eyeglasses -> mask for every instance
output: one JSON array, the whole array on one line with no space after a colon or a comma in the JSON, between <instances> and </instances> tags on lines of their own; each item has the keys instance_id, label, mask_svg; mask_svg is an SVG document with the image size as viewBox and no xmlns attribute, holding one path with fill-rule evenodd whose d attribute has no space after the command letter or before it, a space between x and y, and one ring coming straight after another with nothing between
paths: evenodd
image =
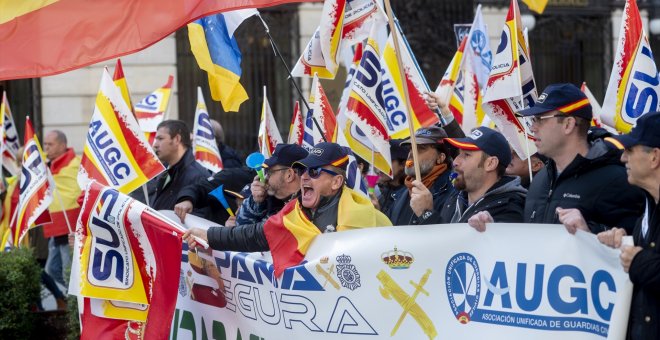
<instances>
[{"instance_id":1,"label":"eyeglasses","mask_svg":"<svg viewBox=\"0 0 660 340\"><path fill-rule=\"evenodd\" d=\"M339 174L333 171L323 168L319 167L311 168L304 168L300 167L302 168L296 168L296 172L297 172L299 176L301 176L305 173L309 174L310 178L315 179L319 177L320 177L321 173L325 172L333 176L338 176Z\"/></svg>"},{"instance_id":2,"label":"eyeglasses","mask_svg":"<svg viewBox=\"0 0 660 340\"><path fill-rule=\"evenodd\" d=\"M287 167L283 168L277 169L264 168L264 174L265 176L269 176L276 172L291 169Z\"/></svg>"},{"instance_id":3,"label":"eyeglasses","mask_svg":"<svg viewBox=\"0 0 660 340\"><path fill-rule=\"evenodd\" d=\"M537 125L541 124L543 120L552 118L567 117L569 117L567 115L563 114L554 114L556 115L544 116L536 116L530 117L530 120L533 125L535 124Z\"/></svg>"}]
</instances>

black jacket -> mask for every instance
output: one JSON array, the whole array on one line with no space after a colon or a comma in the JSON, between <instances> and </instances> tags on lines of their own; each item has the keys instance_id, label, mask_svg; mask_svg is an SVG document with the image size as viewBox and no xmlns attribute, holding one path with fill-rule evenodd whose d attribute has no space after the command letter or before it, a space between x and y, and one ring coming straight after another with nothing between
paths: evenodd
<instances>
[{"instance_id":1,"label":"black jacket","mask_svg":"<svg viewBox=\"0 0 660 340\"><path fill-rule=\"evenodd\" d=\"M228 146L224 144L218 144L219 151L223 162L223 166L225 169L230 168L239 168L243 166L243 161L238 155L235 150Z\"/></svg>"},{"instance_id":2,"label":"black jacket","mask_svg":"<svg viewBox=\"0 0 660 340\"><path fill-rule=\"evenodd\" d=\"M524 221L528 223L544 223L559 224L556 212L556 207L567 208L578 208L587 222L592 233L597 233L615 227L625 228L628 234L632 232L635 222L642 210L643 196L640 189L632 186L627 182L627 175L624 167L619 160L620 152L607 147L602 140L598 140L591 147L586 157L579 155L557 176L557 170L554 162L550 159L546 165L533 179L528 192L525 206Z\"/></svg>"},{"instance_id":3,"label":"black jacket","mask_svg":"<svg viewBox=\"0 0 660 340\"><path fill-rule=\"evenodd\" d=\"M628 339L658 339L660 335L660 293L660 205L655 204L654 198L647 194L647 201L649 205L648 228L647 237L643 237L641 227L643 216L638 219L633 235L635 245L644 248L633 259L629 269L629 276L634 285L629 320Z\"/></svg>"},{"instance_id":4,"label":"black jacket","mask_svg":"<svg viewBox=\"0 0 660 340\"><path fill-rule=\"evenodd\" d=\"M166 171L156 177L155 181L156 185L154 194L150 194L150 206L156 210L172 210L177 201L177 196L182 189L189 184L201 179L205 179L210 175L210 171L205 168L196 161L192 153L191 149L187 149L180 161L173 166L169 167Z\"/></svg>"},{"instance_id":5,"label":"black jacket","mask_svg":"<svg viewBox=\"0 0 660 340\"><path fill-rule=\"evenodd\" d=\"M255 171L246 167L228 168L218 172L212 176L203 178L195 182L191 182L184 188L179 193L176 199L176 203L188 200L192 202L193 206L193 214L215 222L223 225L229 217L229 215L222 205L214 198L208 194L220 185L224 185L224 189L236 192L240 192L245 185L251 183L256 173ZM226 196L228 203L233 211L236 211L236 201Z\"/></svg>"},{"instance_id":6,"label":"black jacket","mask_svg":"<svg viewBox=\"0 0 660 340\"><path fill-rule=\"evenodd\" d=\"M220 250L246 252L266 251L270 251L267 239L264 232L264 227L266 220L258 223L242 225L230 228L222 227L210 227L207 232L207 237L209 245L212 249ZM334 196L321 198L319 206L313 214L306 208L301 209L310 219L313 224L318 227L322 233L335 231L337 223L338 205L341 194L341 191Z\"/></svg>"},{"instance_id":7,"label":"black jacket","mask_svg":"<svg viewBox=\"0 0 660 340\"><path fill-rule=\"evenodd\" d=\"M394 226L403 225L413 225L417 224L422 225L439 223L440 219L440 213L446 201L455 190L449 180L450 169L447 169L444 173L440 175L429 189L433 196L433 210L418 217L415 214L410 206L410 197L408 188L405 185L393 194L394 200L390 210L386 211L382 211L392 222Z\"/></svg>"},{"instance_id":8,"label":"black jacket","mask_svg":"<svg viewBox=\"0 0 660 340\"><path fill-rule=\"evenodd\" d=\"M504 176L487 191L484 196L468 207L468 202L467 193L463 191L455 192L447 201L444 207L440 213L440 223L466 223L470 217L481 211L488 211L493 218L495 222L502 222L521 223L523 219L523 215L526 195L527 191L521 186L519 177Z\"/></svg>"}]
</instances>

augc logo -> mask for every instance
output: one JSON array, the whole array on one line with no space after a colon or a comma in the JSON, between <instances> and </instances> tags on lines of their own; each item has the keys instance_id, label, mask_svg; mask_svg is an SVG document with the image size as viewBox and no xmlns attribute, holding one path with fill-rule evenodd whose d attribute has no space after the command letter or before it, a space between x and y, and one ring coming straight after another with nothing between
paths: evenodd
<instances>
[{"instance_id":1,"label":"augc logo","mask_svg":"<svg viewBox=\"0 0 660 340\"><path fill-rule=\"evenodd\" d=\"M468 253L459 253L450 259L446 268L446 287L450 306L454 314L458 321L464 324L468 323L471 319L478 305L481 285L480 280L480 273L478 264L474 257Z\"/></svg>"}]
</instances>

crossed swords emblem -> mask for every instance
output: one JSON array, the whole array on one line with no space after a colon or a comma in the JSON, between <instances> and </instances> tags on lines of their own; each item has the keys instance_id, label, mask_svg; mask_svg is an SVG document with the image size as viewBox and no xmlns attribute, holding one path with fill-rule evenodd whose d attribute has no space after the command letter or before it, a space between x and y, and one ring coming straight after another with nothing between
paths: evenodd
<instances>
[{"instance_id":1,"label":"crossed swords emblem","mask_svg":"<svg viewBox=\"0 0 660 340\"><path fill-rule=\"evenodd\" d=\"M408 295L392 278L389 274L382 270L378 273L376 277L383 284L379 288L381 295L388 300L394 299L403 309L403 310L390 335L394 336L403 321L408 314L415 320L429 338L432 339L437 336L437 332L432 322L424 310L415 301L419 294L422 293L429 297L429 293L424 289L424 285L426 284L431 273L431 269L428 269L417 284L412 280L408 281L415 289L412 295Z\"/></svg>"},{"instance_id":2,"label":"crossed swords emblem","mask_svg":"<svg viewBox=\"0 0 660 340\"><path fill-rule=\"evenodd\" d=\"M325 281L323 285L324 289L329 282L335 289L339 290L340 286L338 282L332 277L333 272L334 274L335 265L333 264L332 263L328 271L327 270L326 272L320 264L316 264L316 270L319 274L325 278Z\"/></svg>"}]
</instances>

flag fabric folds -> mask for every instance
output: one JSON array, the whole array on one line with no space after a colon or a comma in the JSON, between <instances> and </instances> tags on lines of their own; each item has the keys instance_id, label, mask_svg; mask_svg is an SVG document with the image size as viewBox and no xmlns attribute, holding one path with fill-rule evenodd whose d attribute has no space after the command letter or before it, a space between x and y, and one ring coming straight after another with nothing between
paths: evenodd
<instances>
[{"instance_id":1,"label":"flag fabric folds","mask_svg":"<svg viewBox=\"0 0 660 340\"><path fill-rule=\"evenodd\" d=\"M347 47L354 44L363 42L368 37L371 26L375 20L385 20L385 14L382 10L384 7L382 0L348 0L345 8L342 33L342 48Z\"/></svg>"},{"instance_id":2,"label":"flag fabric folds","mask_svg":"<svg viewBox=\"0 0 660 340\"><path fill-rule=\"evenodd\" d=\"M303 142L302 146L308 150L311 150L315 144L325 141L330 142L335 142L336 138L337 124L336 117L320 82L316 74L313 79L309 100L310 110L307 112L304 123ZM318 126L314 123L313 118L317 120ZM319 126L321 130L319 132Z\"/></svg>"},{"instance_id":3,"label":"flag fabric folds","mask_svg":"<svg viewBox=\"0 0 660 340\"><path fill-rule=\"evenodd\" d=\"M102 76L100 88L96 98L94 112L90 122L78 175L78 182L81 187L85 186L86 182L93 179L102 184L117 188L121 193L129 193L144 184L164 170L163 166L141 132L138 123L122 98L119 90L112 81L108 71L104 70Z\"/></svg>"},{"instance_id":4,"label":"flag fabric folds","mask_svg":"<svg viewBox=\"0 0 660 340\"><path fill-rule=\"evenodd\" d=\"M260 151L266 158L271 158L277 144L284 143L275 120L266 95L266 88L264 85L263 92L263 100L260 125L258 135L258 143Z\"/></svg>"},{"instance_id":5,"label":"flag fabric folds","mask_svg":"<svg viewBox=\"0 0 660 340\"><path fill-rule=\"evenodd\" d=\"M180 259L183 229L145 205L117 191L90 181L85 189L86 195L77 224L70 289L70 294L77 295L83 306L81 321L82 328L81 339L120 338L164 339L168 337L175 306L180 274Z\"/></svg>"},{"instance_id":6,"label":"flag fabric folds","mask_svg":"<svg viewBox=\"0 0 660 340\"><path fill-rule=\"evenodd\" d=\"M53 200L52 193L53 188L49 178L49 172L45 160L42 156L43 152L32 125L28 116L26 119L24 143L25 147L23 152L20 183L19 188L19 200L13 223L10 223L14 245L17 246L25 235L30 227L34 225L47 223L51 221L48 209Z\"/></svg>"},{"instance_id":7,"label":"flag fabric folds","mask_svg":"<svg viewBox=\"0 0 660 340\"><path fill-rule=\"evenodd\" d=\"M165 85L157 89L147 96L134 106L134 112L142 132L144 132L150 146L153 145L158 125L164 120L166 110L167 110L171 93L171 89L173 81L173 76L170 75Z\"/></svg>"},{"instance_id":8,"label":"flag fabric folds","mask_svg":"<svg viewBox=\"0 0 660 340\"><path fill-rule=\"evenodd\" d=\"M150 0L135 1L131 0L60 0L56 1L42 1L25 11L15 12L16 1L4 1L0 7L0 45L3 51L20 51L20 53L4 53L0 67L0 80L40 77L61 73L109 59L136 52L149 46L169 35L192 20L219 12L251 7L255 8L271 6L299 1L295 0L174 0L170 1Z\"/></svg>"},{"instance_id":9,"label":"flag fabric folds","mask_svg":"<svg viewBox=\"0 0 660 340\"><path fill-rule=\"evenodd\" d=\"M522 0L529 8L530 10L535 12L541 15L544 11L546 6L547 6L548 0Z\"/></svg>"},{"instance_id":10,"label":"flag fabric folds","mask_svg":"<svg viewBox=\"0 0 660 340\"><path fill-rule=\"evenodd\" d=\"M390 136L394 139L408 138L410 134L405 113L408 109L405 102L409 101L414 130L440 123L438 115L430 110L427 106L424 99L424 93L430 90L425 78L408 43L399 26L397 24L396 34L398 34L399 50L395 52L393 37L391 33L382 53L383 81L382 95L384 104L387 110L390 132ZM401 81L399 68L396 56L396 52L400 53L406 79ZM405 80L410 98L404 98L404 91L403 86Z\"/></svg>"},{"instance_id":11,"label":"flag fabric folds","mask_svg":"<svg viewBox=\"0 0 660 340\"><path fill-rule=\"evenodd\" d=\"M64 154L50 162L50 169L55 187L56 193L56 199L50 204L49 209L51 217L53 223L47 224L43 226L44 237L64 235L71 233L75 230L75 225L80 209L78 202L81 190L77 182L77 175L80 165L80 157L76 156L73 148L68 148Z\"/></svg>"},{"instance_id":12,"label":"flag fabric folds","mask_svg":"<svg viewBox=\"0 0 660 340\"><path fill-rule=\"evenodd\" d=\"M660 87L658 72L647 36L642 25L642 20L635 0L627 0L623 13L612 71L602 107L602 113L601 118L604 124L608 125L625 134L630 131L639 117L648 112L657 111L659 107Z\"/></svg>"},{"instance_id":13,"label":"flag fabric folds","mask_svg":"<svg viewBox=\"0 0 660 340\"><path fill-rule=\"evenodd\" d=\"M288 138L287 143L290 144L297 144L302 146L304 130L304 125L303 116L300 108L299 101L296 101L294 105L291 124L290 126Z\"/></svg>"},{"instance_id":14,"label":"flag fabric folds","mask_svg":"<svg viewBox=\"0 0 660 340\"><path fill-rule=\"evenodd\" d=\"M208 73L209 84L213 100L220 101L224 111L238 112L240 104L247 100L248 96L240 81L242 71L241 66L241 53L235 38L229 32L226 18L233 14L225 13L205 17L188 24L189 38L192 52L200 68Z\"/></svg>"},{"instance_id":15,"label":"flag fabric folds","mask_svg":"<svg viewBox=\"0 0 660 340\"><path fill-rule=\"evenodd\" d=\"M0 102L0 114L2 133L1 150L2 148L2 165L12 176L16 176L21 171L17 165L18 153L21 145L10 107L9 102L7 98L6 91L3 91L2 102Z\"/></svg>"},{"instance_id":16,"label":"flag fabric folds","mask_svg":"<svg viewBox=\"0 0 660 340\"><path fill-rule=\"evenodd\" d=\"M283 209L268 219L263 227L271 252L275 269L275 274L278 278L288 267L298 265L303 259L311 243L316 236L320 235L320 231L303 211L300 202L296 199L286 204ZM338 204L337 223L336 231L343 231L370 227L391 226L389 219L379 211L375 209L369 199L347 187L344 187Z\"/></svg>"},{"instance_id":17,"label":"flag fabric folds","mask_svg":"<svg viewBox=\"0 0 660 340\"><path fill-rule=\"evenodd\" d=\"M532 142L533 138L529 133L528 122L522 118L517 117L515 113L529 106L533 106L537 97L537 92L533 74L528 46L524 38L521 23L520 14L516 0L511 0L510 6L497 52L493 60L493 64L486 87L483 102L484 110L495 124L521 159L526 159L537 151Z\"/></svg>"},{"instance_id":18,"label":"flag fabric folds","mask_svg":"<svg viewBox=\"0 0 660 340\"><path fill-rule=\"evenodd\" d=\"M224 168L222 160L211 123L203 95L201 87L197 87L197 91L198 99L196 108L194 124L192 136L193 142L193 153L197 162L213 173L220 171Z\"/></svg>"},{"instance_id":19,"label":"flag fabric folds","mask_svg":"<svg viewBox=\"0 0 660 340\"><path fill-rule=\"evenodd\" d=\"M325 0L320 19L320 24L307 45L298 61L292 70L292 75L298 77L313 77L318 74L319 78L334 79L338 68L337 58L340 50L345 10L347 0Z\"/></svg>"},{"instance_id":20,"label":"flag fabric folds","mask_svg":"<svg viewBox=\"0 0 660 340\"><path fill-rule=\"evenodd\" d=\"M114 71L113 77L113 81L120 90L122 97L129 108L132 112L134 110L129 89L128 86L127 81L125 77L122 64L120 59L117 59L116 64Z\"/></svg>"}]
</instances>

